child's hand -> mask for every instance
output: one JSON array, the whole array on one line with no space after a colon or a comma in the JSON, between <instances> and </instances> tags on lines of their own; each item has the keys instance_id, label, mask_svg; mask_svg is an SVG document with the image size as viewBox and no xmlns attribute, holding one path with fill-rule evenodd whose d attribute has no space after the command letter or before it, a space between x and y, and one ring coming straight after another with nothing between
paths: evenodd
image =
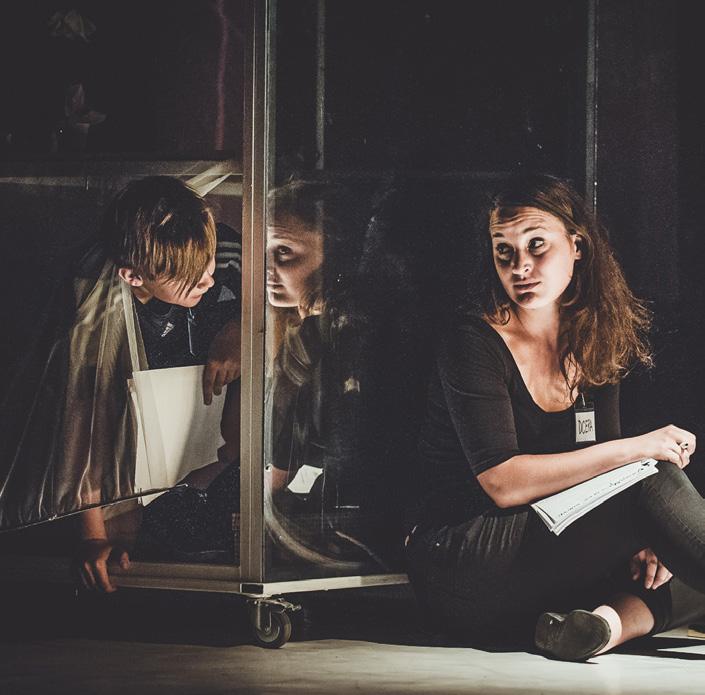
<instances>
[{"instance_id":1,"label":"child's hand","mask_svg":"<svg viewBox=\"0 0 705 695\"><path fill-rule=\"evenodd\" d=\"M211 345L203 376L203 390L204 404L211 405L213 394L220 395L224 386L239 378L241 369L240 328L239 322L234 320L227 322L215 337Z\"/></svg>"},{"instance_id":2,"label":"child's hand","mask_svg":"<svg viewBox=\"0 0 705 695\"><path fill-rule=\"evenodd\" d=\"M108 568L110 564L118 564L123 571L129 568L130 563L127 551L113 547L109 540L101 538L85 539L81 541L75 562L77 575L83 587L91 591L96 591L104 593L111 593L117 590L110 580Z\"/></svg>"}]
</instances>

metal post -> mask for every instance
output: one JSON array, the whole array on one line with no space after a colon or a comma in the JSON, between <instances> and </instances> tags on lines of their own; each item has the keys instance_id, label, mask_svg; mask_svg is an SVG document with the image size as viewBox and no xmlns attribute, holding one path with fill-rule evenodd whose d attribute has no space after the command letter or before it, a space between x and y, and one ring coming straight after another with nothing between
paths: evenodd
<instances>
[{"instance_id":1,"label":"metal post","mask_svg":"<svg viewBox=\"0 0 705 695\"><path fill-rule=\"evenodd\" d=\"M325 137L326 115L325 101L326 97L326 86L325 82L326 74L325 38L326 22L326 0L317 0L317 22L316 33L317 37L316 50L316 111L315 115L316 125L316 155L315 168L322 171L325 167Z\"/></svg>"},{"instance_id":2,"label":"metal post","mask_svg":"<svg viewBox=\"0 0 705 695\"><path fill-rule=\"evenodd\" d=\"M264 346L265 206L267 183L267 69L269 34L267 22L270 3L265 0L249 0L249 13L251 36L245 55L245 92L243 174L242 353L241 423L241 504L240 563L241 577L249 581L264 581L263 434L264 388Z\"/></svg>"}]
</instances>

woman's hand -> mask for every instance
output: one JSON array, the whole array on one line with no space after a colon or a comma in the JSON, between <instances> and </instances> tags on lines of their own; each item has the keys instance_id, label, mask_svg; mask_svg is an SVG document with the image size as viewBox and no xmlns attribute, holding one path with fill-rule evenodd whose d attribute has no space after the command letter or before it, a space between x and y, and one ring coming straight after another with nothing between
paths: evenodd
<instances>
[{"instance_id":1,"label":"woman's hand","mask_svg":"<svg viewBox=\"0 0 705 695\"><path fill-rule=\"evenodd\" d=\"M667 426L630 439L635 448L636 458L649 458L668 461L684 469L690 462L690 458L696 447L696 437L691 433L673 425Z\"/></svg>"},{"instance_id":2,"label":"woman's hand","mask_svg":"<svg viewBox=\"0 0 705 695\"><path fill-rule=\"evenodd\" d=\"M643 568L644 584L645 588L655 590L672 579L672 573L660 562L658 558L651 548L646 548L633 556L630 561L630 568L632 580L638 581L642 574Z\"/></svg>"}]
</instances>

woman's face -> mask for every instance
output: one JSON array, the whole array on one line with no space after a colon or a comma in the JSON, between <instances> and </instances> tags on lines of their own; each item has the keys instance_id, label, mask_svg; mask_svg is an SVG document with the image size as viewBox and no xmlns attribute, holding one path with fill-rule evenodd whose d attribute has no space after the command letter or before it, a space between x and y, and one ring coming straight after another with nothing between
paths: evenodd
<instances>
[{"instance_id":1,"label":"woman's face","mask_svg":"<svg viewBox=\"0 0 705 695\"><path fill-rule=\"evenodd\" d=\"M267 297L271 305L277 307L298 307L309 293L315 289L314 276L323 263L323 243L322 234L305 226L297 218L284 218L267 227Z\"/></svg>"},{"instance_id":2,"label":"woman's face","mask_svg":"<svg viewBox=\"0 0 705 695\"><path fill-rule=\"evenodd\" d=\"M536 309L558 303L572 279L575 261L581 257L576 235L569 235L563 222L555 216L535 208L517 208L511 218L500 222L490 219L490 229L495 267L502 285L511 301L519 308Z\"/></svg>"}]
</instances>

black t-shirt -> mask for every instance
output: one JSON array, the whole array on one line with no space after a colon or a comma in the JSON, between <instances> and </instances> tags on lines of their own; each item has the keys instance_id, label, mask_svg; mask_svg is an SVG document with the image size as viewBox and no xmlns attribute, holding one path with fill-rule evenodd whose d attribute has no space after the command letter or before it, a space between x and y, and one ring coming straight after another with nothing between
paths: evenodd
<instances>
[{"instance_id":1,"label":"black t-shirt","mask_svg":"<svg viewBox=\"0 0 705 695\"><path fill-rule=\"evenodd\" d=\"M419 506L415 514L416 520L435 524L458 523L473 518L497 507L476 481L477 475L519 454L548 454L569 451L584 446L575 442L574 408L558 412L545 412L532 399L511 353L499 334L481 318L470 318L462 325L456 326L444 334L439 342L430 382L426 420L419 439L419 451L421 467ZM595 405L596 442L620 438L619 385L608 385L583 395Z\"/></svg>"},{"instance_id":2,"label":"black t-shirt","mask_svg":"<svg viewBox=\"0 0 705 695\"><path fill-rule=\"evenodd\" d=\"M134 299L149 369L205 364L211 342L217 333L229 320L236 319L239 315L240 304L233 292L223 285L215 283L204 295L198 304L191 309L176 305L169 304L157 299L152 299L144 304Z\"/></svg>"}]
</instances>

